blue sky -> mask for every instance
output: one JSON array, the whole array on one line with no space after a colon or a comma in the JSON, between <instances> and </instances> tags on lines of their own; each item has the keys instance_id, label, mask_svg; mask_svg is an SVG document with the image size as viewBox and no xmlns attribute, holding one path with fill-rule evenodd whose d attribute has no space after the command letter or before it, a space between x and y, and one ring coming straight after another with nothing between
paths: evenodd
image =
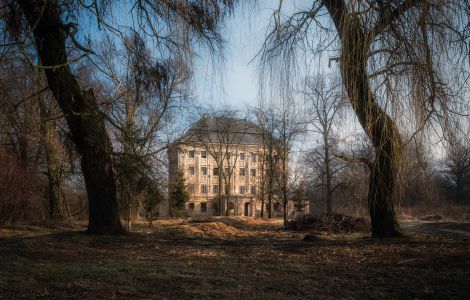
<instances>
[{"instance_id":1,"label":"blue sky","mask_svg":"<svg viewBox=\"0 0 470 300\"><path fill-rule=\"evenodd\" d=\"M250 13L242 13L238 11L227 21L224 36L226 41L224 55L224 61L220 64L212 65L211 57L202 57L197 60L195 65L194 88L195 95L201 104L209 104L217 106L222 105L229 105L242 110L247 104L252 105L256 105L258 92L258 78L259 74L257 70L256 59L252 60L263 44L266 29L273 9L268 6L274 7L275 1L266 1L265 5L260 6L255 15Z\"/></svg>"},{"instance_id":2,"label":"blue sky","mask_svg":"<svg viewBox=\"0 0 470 300\"><path fill-rule=\"evenodd\" d=\"M269 21L274 9L278 4L278 0L261 0L255 8L249 4L237 8L232 16L226 19L224 26L223 37L226 41L223 53L223 61L207 56L207 51L200 51L194 63L193 90L196 101L203 105L211 105L218 106L227 104L241 110L247 104L253 105L257 104L258 84L258 74L256 66L256 59L250 63L262 46ZM102 38L106 31L98 30L96 19L88 14L84 14L79 17L81 26L79 36L85 41L89 38L97 44ZM113 15L106 19L111 25L116 27L125 25L132 26L126 22L133 22L127 16L131 8L126 4L119 4L113 11ZM152 47L153 41L148 40L148 46ZM119 38L115 37L119 44Z\"/></svg>"}]
</instances>

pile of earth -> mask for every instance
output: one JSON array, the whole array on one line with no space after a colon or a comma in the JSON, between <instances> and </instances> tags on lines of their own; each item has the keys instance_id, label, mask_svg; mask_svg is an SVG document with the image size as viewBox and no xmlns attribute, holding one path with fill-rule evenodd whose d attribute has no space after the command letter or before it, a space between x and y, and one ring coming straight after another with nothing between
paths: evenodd
<instances>
[{"instance_id":1,"label":"pile of earth","mask_svg":"<svg viewBox=\"0 0 470 300\"><path fill-rule=\"evenodd\" d=\"M197 218L189 218L179 225L184 228L187 234L194 236L203 237L228 238L241 236L246 233L241 230L233 226L224 223L219 220L215 219Z\"/></svg>"},{"instance_id":2,"label":"pile of earth","mask_svg":"<svg viewBox=\"0 0 470 300\"><path fill-rule=\"evenodd\" d=\"M298 231L325 231L333 233L370 232L370 223L367 219L360 217L356 217L339 214L333 213L335 214L324 214L319 216L305 215L289 222L288 225L288 229Z\"/></svg>"}]
</instances>

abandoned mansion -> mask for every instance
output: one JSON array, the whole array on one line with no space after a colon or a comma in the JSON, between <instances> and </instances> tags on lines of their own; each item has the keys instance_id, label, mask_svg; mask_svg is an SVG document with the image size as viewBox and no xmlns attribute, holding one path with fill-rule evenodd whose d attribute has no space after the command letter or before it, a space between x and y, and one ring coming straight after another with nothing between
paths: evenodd
<instances>
[{"instance_id":1,"label":"abandoned mansion","mask_svg":"<svg viewBox=\"0 0 470 300\"><path fill-rule=\"evenodd\" d=\"M212 117L204 116L188 130L184 136L170 145L168 152L170 182L174 182L179 172L183 172L187 189L190 194L190 200L186 205L187 215L211 215L226 214L238 216L258 216L261 210L260 191L260 185L262 178L263 139L261 130L255 125L247 121L228 117Z\"/></svg>"}]
</instances>

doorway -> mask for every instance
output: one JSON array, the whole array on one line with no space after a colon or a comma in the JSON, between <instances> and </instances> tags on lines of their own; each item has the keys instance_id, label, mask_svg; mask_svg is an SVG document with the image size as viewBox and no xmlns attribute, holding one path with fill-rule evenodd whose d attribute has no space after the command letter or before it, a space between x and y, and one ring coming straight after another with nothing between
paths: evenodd
<instances>
[{"instance_id":1,"label":"doorway","mask_svg":"<svg viewBox=\"0 0 470 300\"><path fill-rule=\"evenodd\" d=\"M250 216L250 203L248 202L246 202L244 206L244 216Z\"/></svg>"}]
</instances>

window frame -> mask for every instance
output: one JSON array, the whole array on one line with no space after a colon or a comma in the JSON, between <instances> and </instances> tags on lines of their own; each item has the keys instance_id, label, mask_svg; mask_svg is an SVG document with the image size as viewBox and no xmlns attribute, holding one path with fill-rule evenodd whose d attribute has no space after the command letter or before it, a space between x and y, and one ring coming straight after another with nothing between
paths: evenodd
<instances>
[{"instance_id":1,"label":"window frame","mask_svg":"<svg viewBox=\"0 0 470 300\"><path fill-rule=\"evenodd\" d=\"M255 185L251 185L250 188L250 195L257 195L256 190L257 190Z\"/></svg>"}]
</instances>

